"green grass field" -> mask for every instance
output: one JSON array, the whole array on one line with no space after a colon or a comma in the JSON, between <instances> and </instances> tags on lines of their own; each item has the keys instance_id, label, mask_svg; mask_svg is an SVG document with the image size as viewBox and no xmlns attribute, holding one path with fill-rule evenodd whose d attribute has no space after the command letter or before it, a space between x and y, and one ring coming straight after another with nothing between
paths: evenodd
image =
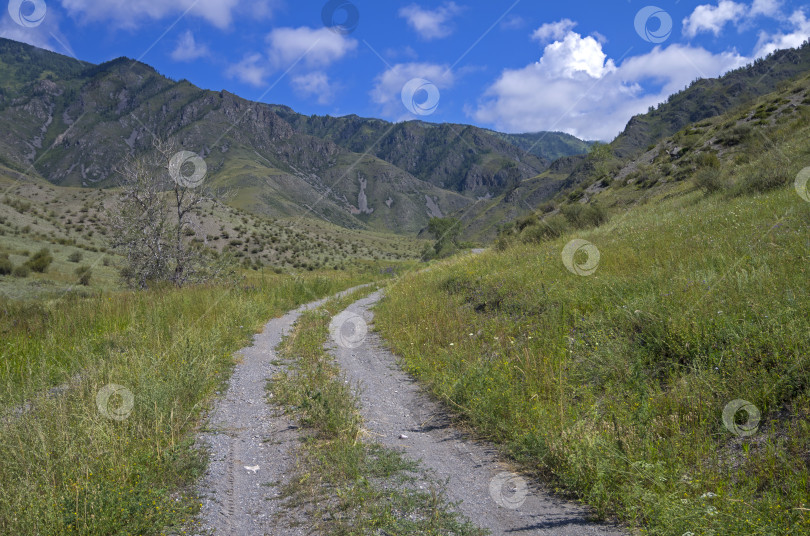
<instances>
[{"instance_id":1,"label":"green grass field","mask_svg":"<svg viewBox=\"0 0 810 536\"><path fill-rule=\"evenodd\" d=\"M479 256L450 260L429 271L402 277L378 309L378 328L403 358L405 366L482 435L496 441L526 466L594 506L604 516L614 515L645 533L665 535L809 534L810 528L810 297L807 286L810 207L791 186L762 195L706 195L694 190L614 216L608 224L535 245L523 244ZM589 278L567 271L560 253L572 239L584 239L597 246L602 258ZM723 409L735 400L747 400L762 416L752 435L745 435L746 412L740 410L725 427ZM581 252L573 256L573 264L588 268Z\"/></svg>"},{"instance_id":2,"label":"green grass field","mask_svg":"<svg viewBox=\"0 0 810 536\"><path fill-rule=\"evenodd\" d=\"M228 378L234 362L234 355L267 320L299 305L360 283L381 278L378 268L363 271L311 273L299 276L276 275L250 278L242 286L163 289L140 293L107 292L94 296L52 300L0 302L0 460L0 534L159 534L176 531L197 509L190 486L205 466L204 454L193 448L193 434L203 410Z\"/></svg>"}]
</instances>

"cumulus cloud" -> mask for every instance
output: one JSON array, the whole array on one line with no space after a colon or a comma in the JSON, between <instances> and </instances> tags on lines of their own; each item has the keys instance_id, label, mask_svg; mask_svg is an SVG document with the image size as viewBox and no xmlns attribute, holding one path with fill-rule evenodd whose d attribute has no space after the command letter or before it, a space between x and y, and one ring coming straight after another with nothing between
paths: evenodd
<instances>
[{"instance_id":1,"label":"cumulus cloud","mask_svg":"<svg viewBox=\"0 0 810 536\"><path fill-rule=\"evenodd\" d=\"M210 55L210 51L207 46L197 43L192 31L188 30L181 35L178 41L175 49L171 54L172 59L176 61L192 61Z\"/></svg>"},{"instance_id":2,"label":"cumulus cloud","mask_svg":"<svg viewBox=\"0 0 810 536\"><path fill-rule=\"evenodd\" d=\"M749 10L748 6L729 0L721 0L717 6L708 5L703 5L697 6L690 16L683 20L684 32L686 36L691 38L702 32L709 32L718 36L727 23L740 20Z\"/></svg>"},{"instance_id":3,"label":"cumulus cloud","mask_svg":"<svg viewBox=\"0 0 810 536\"><path fill-rule=\"evenodd\" d=\"M62 6L72 16L89 21L111 21L122 27L135 28L144 20L155 20L170 16L177 16L185 13L205 19L214 26L221 28L230 27L236 16L244 16L252 18L262 18L270 15L275 4L275 0L185 0L162 1L148 0L62 0Z\"/></svg>"},{"instance_id":4,"label":"cumulus cloud","mask_svg":"<svg viewBox=\"0 0 810 536\"><path fill-rule=\"evenodd\" d=\"M798 47L810 38L810 21L802 9L796 11L788 18L787 23L789 30L785 32L778 32L773 34L761 33L757 49L755 53L755 57L763 57L775 50Z\"/></svg>"},{"instance_id":5,"label":"cumulus cloud","mask_svg":"<svg viewBox=\"0 0 810 536\"><path fill-rule=\"evenodd\" d=\"M563 39L548 45L539 61L520 69L506 69L488 89L472 114L479 121L509 132L533 132L545 130L562 130L585 139L611 140L624 128L629 118L666 99L669 95L678 91L700 76L715 76L746 63L747 59L734 52L714 54L702 48L674 44L665 48L657 47L648 53L626 59L619 66L605 55L599 41L570 31Z\"/></svg>"},{"instance_id":6,"label":"cumulus cloud","mask_svg":"<svg viewBox=\"0 0 810 536\"><path fill-rule=\"evenodd\" d=\"M411 27L422 39L431 40L447 37L451 35L453 30L451 23L452 19L461 12L461 8L453 2L449 2L434 10L425 9L415 4L404 7L399 10L399 16L405 19Z\"/></svg>"},{"instance_id":7,"label":"cumulus cloud","mask_svg":"<svg viewBox=\"0 0 810 536\"><path fill-rule=\"evenodd\" d=\"M268 56L273 65L277 68L288 68L299 62L310 68L320 68L328 66L342 59L348 54L357 49L358 43L355 39L350 38L326 28L314 29L307 27L275 29L268 35L269 51Z\"/></svg>"},{"instance_id":8,"label":"cumulus cloud","mask_svg":"<svg viewBox=\"0 0 810 536\"><path fill-rule=\"evenodd\" d=\"M319 104L325 105L331 102L333 95L333 90L328 75L323 72L318 71L293 77L291 81L291 85L298 94L303 97L316 97Z\"/></svg>"},{"instance_id":9,"label":"cumulus cloud","mask_svg":"<svg viewBox=\"0 0 810 536\"><path fill-rule=\"evenodd\" d=\"M616 70L613 60L609 60L603 51L600 43L592 37L584 37L574 32L569 32L562 41L556 41L545 48L545 52L539 63L540 68L551 77L562 78L577 78L583 75L593 78L602 78L607 74Z\"/></svg>"},{"instance_id":10,"label":"cumulus cloud","mask_svg":"<svg viewBox=\"0 0 810 536\"><path fill-rule=\"evenodd\" d=\"M563 19L557 22L549 23L544 24L533 33L532 38L544 43L550 41L562 40L577 24L577 23L569 19Z\"/></svg>"},{"instance_id":11,"label":"cumulus cloud","mask_svg":"<svg viewBox=\"0 0 810 536\"><path fill-rule=\"evenodd\" d=\"M379 106L385 116L401 120L411 118L404 107L401 96L403 88L408 81L417 78L424 79L432 83L440 90L449 89L456 83L456 77L447 65L442 65L427 63L401 63L393 66L385 71L376 78L374 87L370 93L373 102Z\"/></svg>"},{"instance_id":12,"label":"cumulus cloud","mask_svg":"<svg viewBox=\"0 0 810 536\"><path fill-rule=\"evenodd\" d=\"M261 54L255 53L247 56L237 63L229 67L226 71L226 76L254 86L261 86L266 85L266 77L270 74L270 70L267 65L267 62Z\"/></svg>"},{"instance_id":13,"label":"cumulus cloud","mask_svg":"<svg viewBox=\"0 0 810 536\"><path fill-rule=\"evenodd\" d=\"M762 15L775 18L780 16L782 3L781 0L754 0L754 1L751 7L751 15Z\"/></svg>"}]
</instances>

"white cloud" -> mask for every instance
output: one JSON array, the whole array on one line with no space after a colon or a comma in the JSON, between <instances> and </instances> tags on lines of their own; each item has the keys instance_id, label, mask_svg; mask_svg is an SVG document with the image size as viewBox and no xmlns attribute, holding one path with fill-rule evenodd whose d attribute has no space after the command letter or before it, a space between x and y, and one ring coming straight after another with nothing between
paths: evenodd
<instances>
[{"instance_id":1,"label":"white cloud","mask_svg":"<svg viewBox=\"0 0 810 536\"><path fill-rule=\"evenodd\" d=\"M780 17L782 0L754 0L754 1L751 7L751 15L762 15L774 18Z\"/></svg>"},{"instance_id":2,"label":"white cloud","mask_svg":"<svg viewBox=\"0 0 810 536\"><path fill-rule=\"evenodd\" d=\"M252 18L263 18L270 15L277 0L187 0L158 1L152 0L62 0L62 6L72 16L90 21L113 21L117 26L135 28L145 19L157 20L169 16L177 16L186 12L191 15L201 17L213 25L222 28L229 28L237 15Z\"/></svg>"},{"instance_id":3,"label":"white cloud","mask_svg":"<svg viewBox=\"0 0 810 536\"><path fill-rule=\"evenodd\" d=\"M318 71L293 77L291 81L291 85L300 96L305 97L316 96L319 104L325 105L331 102L333 95L333 89L329 78L326 73Z\"/></svg>"},{"instance_id":4,"label":"white cloud","mask_svg":"<svg viewBox=\"0 0 810 536\"><path fill-rule=\"evenodd\" d=\"M562 130L585 139L610 140L620 132L631 117L662 101L700 76L715 76L746 63L747 59L734 52L714 54L704 49L675 44L665 48L657 47L643 55L628 58L619 66L606 57L596 39L569 32L564 39L547 46L540 61L521 69L506 69L487 91L472 114L479 121L508 132L531 132L547 130Z\"/></svg>"},{"instance_id":5,"label":"white cloud","mask_svg":"<svg viewBox=\"0 0 810 536\"><path fill-rule=\"evenodd\" d=\"M449 89L455 84L455 74L449 70L450 66L426 63L404 63L395 65L378 76L375 81L375 85L371 92L372 101L380 106L383 114L388 117L395 118L399 120L410 118L402 102L401 96L403 88L408 81L417 78L425 79L432 83L440 90Z\"/></svg>"},{"instance_id":6,"label":"white cloud","mask_svg":"<svg viewBox=\"0 0 810 536\"><path fill-rule=\"evenodd\" d=\"M541 42L555 41L563 39L577 24L577 23L569 19L564 19L553 23L545 23L533 33L532 38Z\"/></svg>"},{"instance_id":7,"label":"white cloud","mask_svg":"<svg viewBox=\"0 0 810 536\"><path fill-rule=\"evenodd\" d=\"M693 11L691 15L683 20L684 28L684 34L688 37L695 37L698 33L705 32L710 32L718 36L727 23L737 21L747 14L749 7L745 5L737 3L731 0L721 0L717 6L708 5L700 5Z\"/></svg>"},{"instance_id":8,"label":"white cloud","mask_svg":"<svg viewBox=\"0 0 810 536\"><path fill-rule=\"evenodd\" d=\"M415 4L404 7L399 10L399 16L406 19L408 23L419 35L422 39L429 40L437 39L447 37L452 34L452 27L450 23L453 18L461 12L461 8L453 2L449 2L434 10L430 10L424 9Z\"/></svg>"},{"instance_id":9,"label":"white cloud","mask_svg":"<svg viewBox=\"0 0 810 536\"><path fill-rule=\"evenodd\" d=\"M1 3L0 9L0 37L24 43L75 58L76 56L67 37L59 29L61 20L59 12L55 10L48 10L39 25L34 27L23 27L13 21L6 8L6 3Z\"/></svg>"},{"instance_id":10,"label":"white cloud","mask_svg":"<svg viewBox=\"0 0 810 536\"><path fill-rule=\"evenodd\" d=\"M502 21L500 25L501 29L506 30L516 30L525 27L528 23L525 18L512 14L507 17Z\"/></svg>"},{"instance_id":11,"label":"white cloud","mask_svg":"<svg viewBox=\"0 0 810 536\"><path fill-rule=\"evenodd\" d=\"M759 42L755 53L755 57L763 57L775 50L798 47L810 38L810 22L802 9L796 11L789 17L787 22L790 27L789 33L780 32L773 34L761 33Z\"/></svg>"},{"instance_id":12,"label":"white cloud","mask_svg":"<svg viewBox=\"0 0 810 536\"><path fill-rule=\"evenodd\" d=\"M358 42L327 28L313 29L306 27L297 28L276 28L267 37L270 46L269 58L274 67L278 69L286 69L297 63L310 68L322 68L342 59L348 54L357 49Z\"/></svg>"},{"instance_id":13,"label":"white cloud","mask_svg":"<svg viewBox=\"0 0 810 536\"><path fill-rule=\"evenodd\" d=\"M546 46L544 54L539 63L541 68L551 77L575 78L583 74L593 78L601 78L607 74L616 70L613 60L609 60L602 49L602 45L592 37L584 37L574 32L569 32L562 41L557 41Z\"/></svg>"},{"instance_id":14,"label":"white cloud","mask_svg":"<svg viewBox=\"0 0 810 536\"><path fill-rule=\"evenodd\" d=\"M178 41L175 49L171 54L172 59L176 61L190 61L204 57L209 56L210 52L207 46L197 43L195 38L191 30L188 30L181 35Z\"/></svg>"},{"instance_id":15,"label":"white cloud","mask_svg":"<svg viewBox=\"0 0 810 536\"><path fill-rule=\"evenodd\" d=\"M270 73L267 63L261 54L256 53L247 56L238 63L231 66L227 69L226 74L229 78L234 78L242 82L255 86L261 86L266 85L266 78Z\"/></svg>"}]
</instances>

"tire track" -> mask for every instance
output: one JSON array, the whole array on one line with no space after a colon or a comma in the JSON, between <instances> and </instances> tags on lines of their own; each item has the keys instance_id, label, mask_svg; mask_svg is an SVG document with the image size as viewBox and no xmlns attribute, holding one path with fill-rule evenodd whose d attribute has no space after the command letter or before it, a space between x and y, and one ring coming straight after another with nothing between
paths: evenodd
<instances>
[{"instance_id":1,"label":"tire track","mask_svg":"<svg viewBox=\"0 0 810 536\"><path fill-rule=\"evenodd\" d=\"M359 394L364 425L382 445L403 450L408 458L419 459L442 480L448 480L447 492L450 502L459 502L458 510L481 528L489 529L495 535L514 533L529 535L581 536L585 535L618 536L627 534L619 527L590 521L587 508L552 496L539 483L530 481L514 473L509 464L503 462L494 446L484 442L470 440L453 427L445 411L423 392L415 381L398 367L396 357L382 347L379 336L370 331L362 345L327 343L351 384L361 386ZM355 303L335 318L362 318L370 325L374 316L370 309L382 296L381 291ZM355 333L358 326L335 326L336 332Z\"/></svg>"},{"instance_id":2,"label":"tire track","mask_svg":"<svg viewBox=\"0 0 810 536\"><path fill-rule=\"evenodd\" d=\"M208 416L206 430L197 437L197 443L208 450L210 463L198 487L202 508L198 519L190 532L197 535L238 536L298 536L306 533L305 527L290 527L283 521L284 506L279 499L279 491L295 462L295 452L300 438L297 426L267 402L266 384L282 367L272 364L276 359L276 347L303 312L321 306L328 298L303 306L267 323L262 333L255 335L252 345L237 352L243 358L235 367L227 392L217 401ZM337 295L342 296L356 289L350 289Z\"/></svg>"}]
</instances>

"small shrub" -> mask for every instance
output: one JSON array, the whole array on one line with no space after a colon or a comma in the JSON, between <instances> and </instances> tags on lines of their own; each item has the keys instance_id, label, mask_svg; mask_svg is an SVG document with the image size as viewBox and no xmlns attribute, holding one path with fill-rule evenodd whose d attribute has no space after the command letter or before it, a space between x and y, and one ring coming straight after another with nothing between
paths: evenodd
<instances>
[{"instance_id":1,"label":"small shrub","mask_svg":"<svg viewBox=\"0 0 810 536\"><path fill-rule=\"evenodd\" d=\"M697 187L709 194L714 193L727 187L721 178L721 174L720 170L712 167L708 167L698 171L695 176L695 183Z\"/></svg>"},{"instance_id":2,"label":"small shrub","mask_svg":"<svg viewBox=\"0 0 810 536\"><path fill-rule=\"evenodd\" d=\"M29 267L25 265L22 265L15 267L12 273L13 277L24 278L28 277L31 271Z\"/></svg>"},{"instance_id":3,"label":"small shrub","mask_svg":"<svg viewBox=\"0 0 810 536\"><path fill-rule=\"evenodd\" d=\"M557 213L556 215L548 217L540 221L535 225L525 228L520 234L520 240L525 243L538 243L554 239L560 236L568 230L569 226L565 217Z\"/></svg>"},{"instance_id":4,"label":"small shrub","mask_svg":"<svg viewBox=\"0 0 810 536\"><path fill-rule=\"evenodd\" d=\"M81 261L83 257L82 253L78 252L74 252L69 255L67 259L70 262L77 263Z\"/></svg>"},{"instance_id":5,"label":"small shrub","mask_svg":"<svg viewBox=\"0 0 810 536\"><path fill-rule=\"evenodd\" d=\"M697 156L696 161L697 166L701 168L711 168L713 169L720 168L720 162L716 154L712 152L702 152Z\"/></svg>"},{"instance_id":6,"label":"small shrub","mask_svg":"<svg viewBox=\"0 0 810 536\"><path fill-rule=\"evenodd\" d=\"M12 273L14 268L10 260L9 259L7 254L0 254L0 275L8 275Z\"/></svg>"},{"instance_id":7,"label":"small shrub","mask_svg":"<svg viewBox=\"0 0 810 536\"><path fill-rule=\"evenodd\" d=\"M82 265L75 270L75 273L78 277L78 283L84 286L89 286L89 283L92 276L92 272L90 267L86 265Z\"/></svg>"},{"instance_id":8,"label":"small shrub","mask_svg":"<svg viewBox=\"0 0 810 536\"><path fill-rule=\"evenodd\" d=\"M574 204L561 207L561 211L569 223L576 228L583 228L599 226L607 221L607 214L599 205L593 204L584 205L580 204Z\"/></svg>"},{"instance_id":9,"label":"small shrub","mask_svg":"<svg viewBox=\"0 0 810 536\"><path fill-rule=\"evenodd\" d=\"M764 193L784 186L793 180L790 173L782 166L759 169L751 168L744 173L739 181L735 190L736 195L749 194Z\"/></svg>"},{"instance_id":10,"label":"small shrub","mask_svg":"<svg viewBox=\"0 0 810 536\"><path fill-rule=\"evenodd\" d=\"M53 261L53 258L49 249L43 248L31 257L25 264L30 270L40 273L44 273Z\"/></svg>"}]
</instances>

